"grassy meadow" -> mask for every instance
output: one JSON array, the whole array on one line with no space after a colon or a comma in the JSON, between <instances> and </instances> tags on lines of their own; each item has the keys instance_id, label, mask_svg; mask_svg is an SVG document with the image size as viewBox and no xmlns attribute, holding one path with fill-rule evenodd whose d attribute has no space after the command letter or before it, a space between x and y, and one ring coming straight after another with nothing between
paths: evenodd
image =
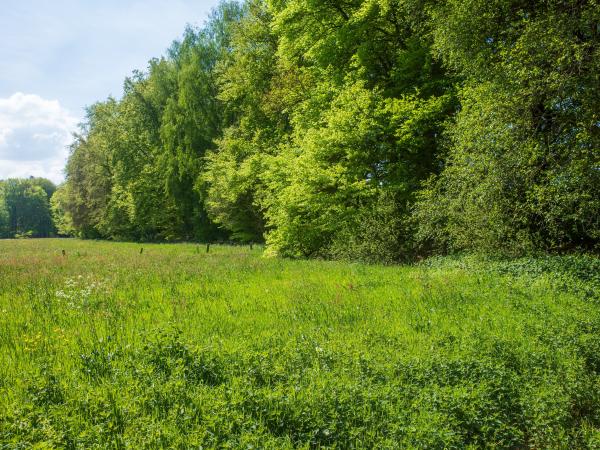
<instances>
[{"instance_id":1,"label":"grassy meadow","mask_svg":"<svg viewBox=\"0 0 600 450\"><path fill-rule=\"evenodd\" d=\"M548 448L600 448L600 316L597 259L562 258L496 263L467 258L434 260L415 266L389 267L333 262L263 258L261 248L212 246L211 250L191 244L136 244L67 240L0 240L0 449L43 448Z\"/></svg>"}]
</instances>

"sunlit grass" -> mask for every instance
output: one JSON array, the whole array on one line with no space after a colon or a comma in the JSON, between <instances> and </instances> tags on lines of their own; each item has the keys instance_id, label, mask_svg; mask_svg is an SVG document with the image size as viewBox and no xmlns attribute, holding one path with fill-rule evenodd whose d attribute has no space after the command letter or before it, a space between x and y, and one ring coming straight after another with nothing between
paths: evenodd
<instances>
[{"instance_id":1,"label":"sunlit grass","mask_svg":"<svg viewBox=\"0 0 600 450\"><path fill-rule=\"evenodd\" d=\"M209 249L191 244L144 245L68 240L0 241L0 448L55 447L235 447L297 447L458 448L488 446L502 448L570 448L600 446L600 309L596 298L571 289L558 289L551 277L518 277L451 264L410 267L384 267L317 261L296 261L261 257L261 248L214 246Z\"/></svg>"}]
</instances>

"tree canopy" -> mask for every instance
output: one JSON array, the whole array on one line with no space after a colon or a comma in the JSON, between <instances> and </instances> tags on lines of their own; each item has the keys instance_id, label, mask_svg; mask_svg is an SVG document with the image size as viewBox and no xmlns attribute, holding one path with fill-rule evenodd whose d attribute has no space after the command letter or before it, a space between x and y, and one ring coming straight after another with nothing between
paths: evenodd
<instances>
[{"instance_id":1,"label":"tree canopy","mask_svg":"<svg viewBox=\"0 0 600 450\"><path fill-rule=\"evenodd\" d=\"M434 252L485 251L515 254L537 251L598 250L600 201L600 7L597 0L524 1L520 0L248 0L243 3L223 2L202 28L189 28L164 56L150 61L147 69L126 79L123 97L93 104L71 151L64 183L52 204L61 228L85 237L143 240L214 240L265 241L269 252L289 256L314 256L395 262ZM0 211L0 230L6 221Z\"/></svg>"},{"instance_id":2,"label":"tree canopy","mask_svg":"<svg viewBox=\"0 0 600 450\"><path fill-rule=\"evenodd\" d=\"M0 180L0 238L27 237L49 237L55 233L50 207L50 200L56 190L56 186L50 181L45 178L32 178L26 179L14 179Z\"/></svg>"}]
</instances>

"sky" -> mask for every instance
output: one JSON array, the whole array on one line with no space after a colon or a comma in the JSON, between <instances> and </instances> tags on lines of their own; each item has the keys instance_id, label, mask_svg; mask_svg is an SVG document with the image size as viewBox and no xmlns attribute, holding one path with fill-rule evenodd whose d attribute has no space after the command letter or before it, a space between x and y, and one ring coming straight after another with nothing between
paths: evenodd
<instances>
[{"instance_id":1,"label":"sky","mask_svg":"<svg viewBox=\"0 0 600 450\"><path fill-rule=\"evenodd\" d=\"M110 95L120 99L124 79L136 69L143 70L151 58L163 55L174 39L179 38L187 25L202 25L219 0L0 0L2 11L0 15L0 178L42 176L58 183L64 179L63 171L73 133L85 115L85 107L105 99Z\"/></svg>"}]
</instances>

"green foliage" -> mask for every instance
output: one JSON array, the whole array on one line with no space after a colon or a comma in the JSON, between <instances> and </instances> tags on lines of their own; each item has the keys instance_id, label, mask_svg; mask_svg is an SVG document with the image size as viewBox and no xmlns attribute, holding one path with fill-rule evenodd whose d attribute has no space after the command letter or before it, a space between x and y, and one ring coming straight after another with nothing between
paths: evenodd
<instances>
[{"instance_id":1,"label":"green foliage","mask_svg":"<svg viewBox=\"0 0 600 450\"><path fill-rule=\"evenodd\" d=\"M267 241L272 251L291 256L344 255L358 254L361 245L367 259L385 261L407 259L412 253L412 233L405 224L409 205L422 180L436 170L442 127L454 106L452 85L449 78L431 56L427 39L418 35L421 19L411 2L318 3L299 1L275 4L273 24L279 35L278 59L282 70L299 71L303 91L292 106L290 139L278 147L263 176L268 188L260 202L267 220ZM388 231L374 235L366 231L363 219L378 207L381 198L386 198L397 216L391 220ZM345 251L340 247L344 241L354 244Z\"/></svg>"},{"instance_id":2,"label":"green foliage","mask_svg":"<svg viewBox=\"0 0 600 450\"><path fill-rule=\"evenodd\" d=\"M222 135L216 142L216 148L206 156L206 169L201 178L206 186L206 206L213 219L231 232L232 238L242 241L263 241L265 229L264 211L261 204L266 188L263 176L271 171L269 157L278 152L278 147L288 130L289 112L286 108L290 105L288 86L293 75L280 73L277 66L277 39L271 28L272 15L261 1L247 2L244 16L231 27L231 49L219 62L216 69L219 90L218 97L225 106L226 118Z\"/></svg>"},{"instance_id":3,"label":"green foliage","mask_svg":"<svg viewBox=\"0 0 600 450\"><path fill-rule=\"evenodd\" d=\"M273 248L286 255L305 256L320 254L328 248L332 241L365 239L364 231L355 236L347 235L364 216L360 211L376 210L379 199L383 196L391 200L399 221L407 215L406 208L427 169L433 162L436 149L435 140L429 137L443 122L450 99L446 97L435 97L425 100L415 96L405 96L400 99L384 99L380 92L365 88L361 81L344 86L333 99L321 119L320 125L299 132L291 146L280 155L281 163L273 164L277 172L270 183L270 194L267 198L267 215L271 229L266 240ZM410 240L410 235L393 237L394 232L390 230L389 242L376 244L389 247L388 256L394 252L397 260L408 257L411 250L409 245L404 245L404 252L398 252L397 239Z\"/></svg>"},{"instance_id":4,"label":"green foliage","mask_svg":"<svg viewBox=\"0 0 600 450\"><path fill-rule=\"evenodd\" d=\"M114 170L112 160L112 142L116 140L114 136L119 132L116 124L118 103L112 98L103 103L98 103L87 110L87 124L72 146L66 169L68 199L65 202L65 208L72 218L73 225L81 236L91 238L105 236L106 228L106 219L112 187L112 171Z\"/></svg>"},{"instance_id":5,"label":"green foliage","mask_svg":"<svg viewBox=\"0 0 600 450\"><path fill-rule=\"evenodd\" d=\"M510 261L470 257L431 260L419 266L384 266L264 258L244 247L211 246L211 253L197 252L194 245L145 244L141 255L139 245L75 240L31 240L0 243L2 282L0 300L0 447L160 448L334 448L597 448L600 431L600 316L597 292L592 297L582 288L599 283L597 257L543 257Z\"/></svg>"},{"instance_id":6,"label":"green foliage","mask_svg":"<svg viewBox=\"0 0 600 450\"><path fill-rule=\"evenodd\" d=\"M63 184L58 187L50 199L50 205L52 220L58 234L62 236L76 236L76 230L73 224L73 220L65 205L69 198L69 193L67 192L68 186Z\"/></svg>"},{"instance_id":7,"label":"green foliage","mask_svg":"<svg viewBox=\"0 0 600 450\"><path fill-rule=\"evenodd\" d=\"M600 49L597 26L600 16L597 2L522 2L505 0L489 2L475 1L446 1L434 14L435 47L443 58L465 78L465 84L460 93L461 110L449 132L451 142L444 172L424 193L417 217L423 224L422 235L443 246L472 250L501 251L511 254L527 252L533 249L560 251L576 249L597 250L600 225L600 177L599 164L600 128L597 113L600 102L598 83Z\"/></svg>"},{"instance_id":8,"label":"green foliage","mask_svg":"<svg viewBox=\"0 0 600 450\"><path fill-rule=\"evenodd\" d=\"M223 4L204 30L188 29L182 41L173 44L168 57L150 61L147 73L137 72L126 80L123 99L118 102L112 99L89 108L87 121L78 140L74 145L67 167L67 186L63 208L72 217L74 227L81 236L141 240L177 240L186 239L212 240L224 236L208 218L203 205L203 193L197 182L202 166L202 156L214 146L213 142L220 130L220 107L217 100L213 70L218 57L227 45L226 22L234 20L240 12L237 4Z\"/></svg>"},{"instance_id":9,"label":"green foliage","mask_svg":"<svg viewBox=\"0 0 600 450\"><path fill-rule=\"evenodd\" d=\"M203 181L208 184L206 206L213 219L231 232L232 238L242 241L254 241L259 242L263 240L264 222L259 206L256 201L257 193L261 191L260 175L268 169L263 167L263 159L260 154L259 143L248 141L239 135L241 131L234 129L227 129L224 137L217 142L218 150L207 155L206 161L208 170L203 176Z\"/></svg>"},{"instance_id":10,"label":"green foliage","mask_svg":"<svg viewBox=\"0 0 600 450\"><path fill-rule=\"evenodd\" d=\"M390 193L383 191L375 201L371 201L364 206L360 206L349 222L340 227L336 232L331 244L324 253L327 258L349 261L359 261L367 263L393 264L411 257L414 245L412 238L413 231L404 218L405 214L398 209L398 203Z\"/></svg>"},{"instance_id":11,"label":"green foliage","mask_svg":"<svg viewBox=\"0 0 600 450\"><path fill-rule=\"evenodd\" d=\"M10 219L9 212L7 207L4 189L4 183L0 182L0 238L6 238L10 236L9 231Z\"/></svg>"},{"instance_id":12,"label":"green foliage","mask_svg":"<svg viewBox=\"0 0 600 450\"><path fill-rule=\"evenodd\" d=\"M69 158L63 206L79 236L134 240L173 240L266 242L268 253L294 257L350 258L388 263L413 260L427 254L465 251L514 256L542 252L598 251L600 204L600 125L598 1L442 0L278 1L222 2L202 28L188 28L163 58L150 60L147 70L126 78L124 96L94 105Z\"/></svg>"},{"instance_id":13,"label":"green foliage","mask_svg":"<svg viewBox=\"0 0 600 450\"><path fill-rule=\"evenodd\" d=\"M541 281L550 285L558 291L571 292L583 298L598 301L600 293L600 259L594 256L586 255L551 256L533 256L517 258L504 258L497 256L471 254L451 257L436 257L426 259L422 264L429 268L456 268L474 273L514 277L529 283L537 283Z\"/></svg>"},{"instance_id":14,"label":"green foliage","mask_svg":"<svg viewBox=\"0 0 600 450\"><path fill-rule=\"evenodd\" d=\"M214 141L221 132L223 120L223 107L217 97L218 92L215 67L229 46L229 26L239 18L241 9L238 3L224 3L214 12L211 20L205 28L199 31L187 30L184 39L173 48L172 56L177 66L177 85L167 103L161 126L161 140L163 147L163 160L167 173L166 185L168 195L174 199L184 223L184 237L210 241L223 235L208 217L203 200L206 195L206 188L199 178L204 170L204 156L214 148Z\"/></svg>"},{"instance_id":15,"label":"green foliage","mask_svg":"<svg viewBox=\"0 0 600 450\"><path fill-rule=\"evenodd\" d=\"M32 177L28 179L10 179L0 182L0 237L48 237L54 234L55 229L52 220L50 210L50 198L57 187L50 181L45 179Z\"/></svg>"}]
</instances>

